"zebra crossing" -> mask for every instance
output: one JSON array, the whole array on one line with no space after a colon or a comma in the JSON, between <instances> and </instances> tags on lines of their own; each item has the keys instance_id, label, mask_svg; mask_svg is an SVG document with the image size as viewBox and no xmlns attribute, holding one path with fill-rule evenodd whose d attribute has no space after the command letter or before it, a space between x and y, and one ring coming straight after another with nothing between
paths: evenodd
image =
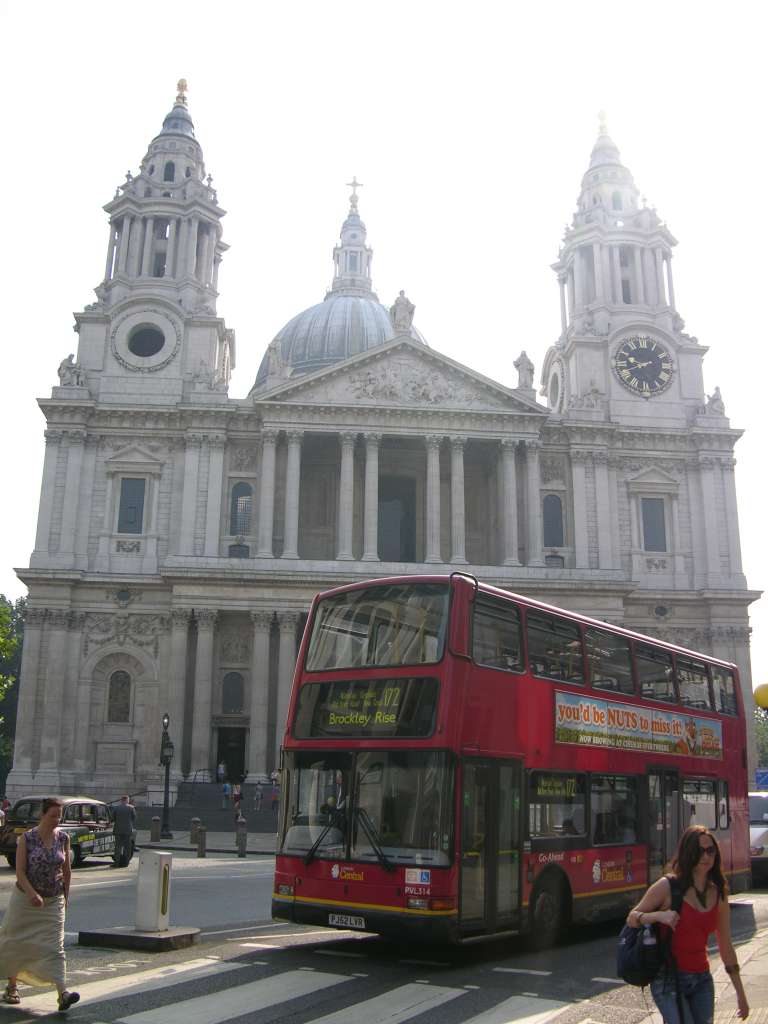
<instances>
[{"instance_id":1,"label":"zebra crossing","mask_svg":"<svg viewBox=\"0 0 768 1024\"><path fill-rule=\"evenodd\" d=\"M313 967L288 968L275 973L266 961L239 962L201 956L190 961L89 982L78 987L82 997L77 1016L90 1024L226 1024L230 1021L270 1024L288 1018L307 1024L402 1024L418 1018L419 1024L442 1020L441 1008L451 1007L450 1019L458 1024L547 1024L572 1004L528 993L508 996L500 988L492 989L499 998L487 1006L493 997L475 985L448 985L426 979L410 980L384 988L366 973L349 970L326 970ZM50 1013L55 999L50 993L22 999L25 1022ZM129 997L154 992L158 1006L133 1011L126 1001ZM207 978L204 994L197 983ZM330 993L334 1009L328 1011Z\"/></svg>"}]
</instances>

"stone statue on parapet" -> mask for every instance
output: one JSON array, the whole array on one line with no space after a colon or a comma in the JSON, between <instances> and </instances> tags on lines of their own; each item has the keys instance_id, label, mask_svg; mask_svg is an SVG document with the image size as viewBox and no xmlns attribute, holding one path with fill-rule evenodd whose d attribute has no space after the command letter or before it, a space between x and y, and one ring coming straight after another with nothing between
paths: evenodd
<instances>
[{"instance_id":1,"label":"stone statue on parapet","mask_svg":"<svg viewBox=\"0 0 768 1024\"><path fill-rule=\"evenodd\" d=\"M402 289L390 310L390 318L394 329L399 333L404 333L409 332L413 321L413 317L415 310L415 305L409 301Z\"/></svg>"},{"instance_id":2,"label":"stone statue on parapet","mask_svg":"<svg viewBox=\"0 0 768 1024\"><path fill-rule=\"evenodd\" d=\"M708 415L725 416L725 407L722 398L719 386L716 386L714 392L707 398L705 410Z\"/></svg>"},{"instance_id":3,"label":"stone statue on parapet","mask_svg":"<svg viewBox=\"0 0 768 1024\"><path fill-rule=\"evenodd\" d=\"M85 374L83 369L78 363L74 362L74 354L70 353L66 358L61 361L58 368L58 374L60 386L83 387L87 386Z\"/></svg>"},{"instance_id":4,"label":"stone statue on parapet","mask_svg":"<svg viewBox=\"0 0 768 1024\"><path fill-rule=\"evenodd\" d=\"M534 369L534 364L529 358L524 349L518 358L513 364L518 371L518 389L525 389L529 390L533 387Z\"/></svg>"}]
</instances>

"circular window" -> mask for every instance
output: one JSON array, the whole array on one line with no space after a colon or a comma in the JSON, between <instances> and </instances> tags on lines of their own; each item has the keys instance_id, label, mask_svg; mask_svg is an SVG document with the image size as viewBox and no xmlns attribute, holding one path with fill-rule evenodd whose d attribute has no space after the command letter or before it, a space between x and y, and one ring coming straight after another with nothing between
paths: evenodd
<instances>
[{"instance_id":1,"label":"circular window","mask_svg":"<svg viewBox=\"0 0 768 1024\"><path fill-rule=\"evenodd\" d=\"M128 340L128 349L133 355L144 358L153 356L160 352L165 343L165 336L161 331L153 327L142 326L132 332Z\"/></svg>"},{"instance_id":2,"label":"circular window","mask_svg":"<svg viewBox=\"0 0 768 1024\"><path fill-rule=\"evenodd\" d=\"M669 614L669 610L667 606L661 605L657 605L654 609L654 613L656 617L661 618L665 618Z\"/></svg>"}]
</instances>

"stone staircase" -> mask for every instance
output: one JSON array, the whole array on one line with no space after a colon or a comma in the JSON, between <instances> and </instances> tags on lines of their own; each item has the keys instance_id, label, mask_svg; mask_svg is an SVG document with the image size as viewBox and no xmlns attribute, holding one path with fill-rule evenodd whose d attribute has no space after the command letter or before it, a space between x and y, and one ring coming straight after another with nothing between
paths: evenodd
<instances>
[{"instance_id":1,"label":"stone staircase","mask_svg":"<svg viewBox=\"0 0 768 1024\"><path fill-rule=\"evenodd\" d=\"M209 831L234 831L235 816L234 807L231 802L224 807L222 789L217 783L181 782L178 787L176 804L168 811L171 830L188 831L192 817L198 817ZM276 832L277 814L271 810L271 787L263 786L262 810L256 812L254 805L256 786L245 783L241 788L241 812L246 819L249 832ZM137 828L150 829L151 819L156 816L162 817L162 807L154 806L137 807Z\"/></svg>"}]
</instances>

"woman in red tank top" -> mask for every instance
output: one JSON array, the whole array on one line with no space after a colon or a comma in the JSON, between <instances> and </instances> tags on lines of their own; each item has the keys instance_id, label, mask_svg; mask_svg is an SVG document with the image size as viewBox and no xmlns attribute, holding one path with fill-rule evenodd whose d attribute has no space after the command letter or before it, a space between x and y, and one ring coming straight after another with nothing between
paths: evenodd
<instances>
[{"instance_id":1,"label":"woman in red tank top","mask_svg":"<svg viewBox=\"0 0 768 1024\"><path fill-rule=\"evenodd\" d=\"M727 883L722 873L720 853L716 838L703 826L693 825L682 834L671 866L684 894L680 914L671 909L671 886L668 877L661 877L648 889L640 902L628 915L627 924L635 928L658 923L672 930L671 949L676 971L662 970L651 984L651 993L666 1024L712 1024L714 1013L714 985L707 956L708 936L716 931L720 956L736 992L739 1018L745 1019L750 1013L731 936Z\"/></svg>"}]
</instances>

